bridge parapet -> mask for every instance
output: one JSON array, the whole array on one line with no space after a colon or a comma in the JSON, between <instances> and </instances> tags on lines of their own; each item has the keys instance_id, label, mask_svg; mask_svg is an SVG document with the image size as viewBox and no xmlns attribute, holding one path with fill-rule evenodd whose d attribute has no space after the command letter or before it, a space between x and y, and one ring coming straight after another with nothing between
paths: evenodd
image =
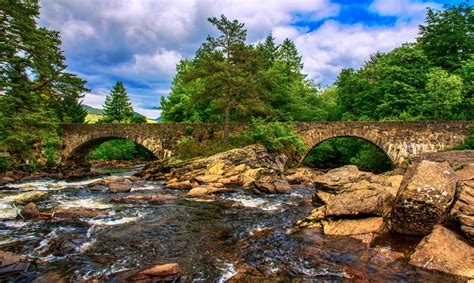
<instances>
[{"instance_id":1,"label":"bridge parapet","mask_svg":"<svg viewBox=\"0 0 474 283\"><path fill-rule=\"evenodd\" d=\"M468 134L469 121L431 121L409 122L372 122L358 121L356 122L301 122L295 123L295 130L308 147L308 151L320 143L330 138L350 136L364 139L380 147L390 158L395 165L399 164L407 157L420 153L441 151L461 143ZM179 140L184 136L190 135L199 140L214 139L222 137L223 133L223 125L219 123L158 123L156 124L69 124L63 125L62 141L63 145L62 152L63 160L71 160L83 159L92 150L104 141L115 139L128 139L144 146L159 158L169 155ZM231 134L248 131L249 124L231 124Z\"/></svg>"}]
</instances>

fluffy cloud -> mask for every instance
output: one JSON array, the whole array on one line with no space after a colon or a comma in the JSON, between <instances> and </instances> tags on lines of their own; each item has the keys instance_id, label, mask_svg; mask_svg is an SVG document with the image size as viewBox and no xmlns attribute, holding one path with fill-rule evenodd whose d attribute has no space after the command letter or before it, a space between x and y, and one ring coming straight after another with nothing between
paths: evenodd
<instances>
[{"instance_id":1,"label":"fluffy cloud","mask_svg":"<svg viewBox=\"0 0 474 283\"><path fill-rule=\"evenodd\" d=\"M327 21L318 29L312 32L300 35L294 38L296 44L298 49L302 55L305 66L305 70L315 82L331 83L343 67L351 67L356 68L360 66L368 59L370 55L378 51L388 51L406 42L411 41L416 37L418 31L417 26L403 24L392 27L368 27L360 24L348 26L334 21Z\"/></svg>"},{"instance_id":2,"label":"fluffy cloud","mask_svg":"<svg viewBox=\"0 0 474 283\"><path fill-rule=\"evenodd\" d=\"M190 0L159 1L133 0L74 1L64 0L48 1L43 0L40 19L41 25L60 31L69 69L87 80L93 93L86 95L85 103L95 107L102 105L103 99L116 80L123 80L135 107L145 113L158 114L148 110L159 104L160 97L167 94L176 65L182 58L190 58L208 35L217 33L207 21L208 17L224 14L229 18L238 20L246 24L249 42L256 42L263 39L271 31L278 40L288 37L295 41L305 63L305 69L316 82L331 83L342 67L359 67L372 52L389 50L404 42L415 40L418 25L423 19L426 6L438 8L440 4L407 0L376 0L362 5L367 13L382 18L396 18L394 24L381 23L380 25L366 24L363 17L350 24L345 24L341 11L351 10L352 3L339 4L326 0L303 0L285 1L263 0L232 0L212 1Z\"/></svg>"}]
</instances>

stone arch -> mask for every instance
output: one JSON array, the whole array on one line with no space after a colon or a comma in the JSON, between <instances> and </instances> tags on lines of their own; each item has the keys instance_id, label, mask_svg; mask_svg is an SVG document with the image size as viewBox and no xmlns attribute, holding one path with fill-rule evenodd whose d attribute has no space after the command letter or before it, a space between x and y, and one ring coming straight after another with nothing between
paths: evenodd
<instances>
[{"instance_id":1,"label":"stone arch","mask_svg":"<svg viewBox=\"0 0 474 283\"><path fill-rule=\"evenodd\" d=\"M329 139L341 137L352 137L364 140L372 144L381 149L393 165L400 163L399 157L400 159L399 149L393 146L391 142L390 135L385 131L372 127L355 127L349 124L343 123L337 123L335 127L319 127L306 129L298 132L308 149L301 160L301 163L309 152L317 145Z\"/></svg>"},{"instance_id":2,"label":"stone arch","mask_svg":"<svg viewBox=\"0 0 474 283\"><path fill-rule=\"evenodd\" d=\"M85 139L81 139L72 145L69 145L69 148L63 152L63 159L66 161L70 160L83 161L88 154L95 149L101 144L107 141L119 139L124 140L129 140L133 142L142 146L148 150L157 158L161 157L162 152L161 148L161 144L150 144L147 140L140 137L133 137L121 135L100 135L102 136L90 137Z\"/></svg>"},{"instance_id":3,"label":"stone arch","mask_svg":"<svg viewBox=\"0 0 474 283\"><path fill-rule=\"evenodd\" d=\"M354 135L335 135L318 141L314 141L309 145L307 144L308 148L306 152L304 154L300 161L300 165L301 164L310 152L319 145L324 142L332 139L341 138L355 138L360 139L373 145L379 149L386 157L389 160L392 167L395 167L396 163L394 160L394 157L390 156L388 152L389 146L385 147L386 143L378 144L378 143L363 137Z\"/></svg>"}]
</instances>

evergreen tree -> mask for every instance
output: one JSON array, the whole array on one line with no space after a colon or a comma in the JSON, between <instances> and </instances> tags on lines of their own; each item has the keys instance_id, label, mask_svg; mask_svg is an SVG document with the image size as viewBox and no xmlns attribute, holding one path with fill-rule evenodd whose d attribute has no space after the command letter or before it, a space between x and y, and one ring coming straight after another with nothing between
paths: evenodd
<instances>
[{"instance_id":1,"label":"evergreen tree","mask_svg":"<svg viewBox=\"0 0 474 283\"><path fill-rule=\"evenodd\" d=\"M5 95L0 96L0 151L10 152L11 162L32 170L38 166L54 163L59 156L58 149L60 144L59 135L59 123L64 122L69 122L68 112L70 108L80 100L86 90L84 81L72 74L66 72L65 58L60 48L61 40L58 32L36 26L36 20L39 15L39 4L36 0L26 1L0 0L0 89Z\"/></svg>"},{"instance_id":2,"label":"evergreen tree","mask_svg":"<svg viewBox=\"0 0 474 283\"><path fill-rule=\"evenodd\" d=\"M257 49L260 53L264 61L264 67L267 69L271 67L276 60L277 58L279 47L280 46L275 43L275 39L272 34L271 32L266 38L264 42L257 45Z\"/></svg>"},{"instance_id":3,"label":"evergreen tree","mask_svg":"<svg viewBox=\"0 0 474 283\"><path fill-rule=\"evenodd\" d=\"M258 72L257 54L254 48L245 45L246 36L247 32L244 28L244 24L240 23L236 20L228 20L223 14L219 19L214 17L207 20L216 27L220 33L217 38L209 36L198 54L196 63L197 71L193 76L195 78L205 78L206 82L205 91L195 94L192 99L196 102L206 102L211 101L215 110L224 112L224 140L228 141L230 120L232 110L239 111L246 111L250 109L256 111L260 111L264 109L264 104L261 98L262 94L257 76Z\"/></svg>"},{"instance_id":4,"label":"evergreen tree","mask_svg":"<svg viewBox=\"0 0 474 283\"><path fill-rule=\"evenodd\" d=\"M102 122L125 122L133 116L133 110L129 99L126 91L121 81L117 81L110 93L106 98L105 102L103 106L103 116Z\"/></svg>"}]
</instances>

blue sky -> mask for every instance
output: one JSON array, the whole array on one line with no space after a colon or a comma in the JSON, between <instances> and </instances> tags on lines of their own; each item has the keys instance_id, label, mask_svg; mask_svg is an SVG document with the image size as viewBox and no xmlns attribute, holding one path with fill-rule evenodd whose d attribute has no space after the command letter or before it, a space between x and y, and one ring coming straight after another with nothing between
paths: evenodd
<instances>
[{"instance_id":1,"label":"blue sky","mask_svg":"<svg viewBox=\"0 0 474 283\"><path fill-rule=\"evenodd\" d=\"M261 42L271 31L279 43L286 37L294 40L305 65L304 70L316 83L331 84L341 69L345 67L359 68L371 54L378 51L388 51L406 42L415 41L419 24L423 23L427 6L440 10L444 4L457 4L463 1L370 0L366 1L334 0L257 0L225 0L221 1L205 0L177 0L173 1L147 0L41 0L40 25L60 31L63 42L62 46L67 58L68 70L87 80L91 92L85 95L84 104L100 108L114 83L118 80L122 80L129 94L135 110L151 118L157 118L160 113L152 108L159 105L160 96L168 96L176 65L181 59L193 57L196 50L209 34L216 33L207 21L208 17L222 14L245 23L248 31L248 43Z\"/></svg>"}]
</instances>

